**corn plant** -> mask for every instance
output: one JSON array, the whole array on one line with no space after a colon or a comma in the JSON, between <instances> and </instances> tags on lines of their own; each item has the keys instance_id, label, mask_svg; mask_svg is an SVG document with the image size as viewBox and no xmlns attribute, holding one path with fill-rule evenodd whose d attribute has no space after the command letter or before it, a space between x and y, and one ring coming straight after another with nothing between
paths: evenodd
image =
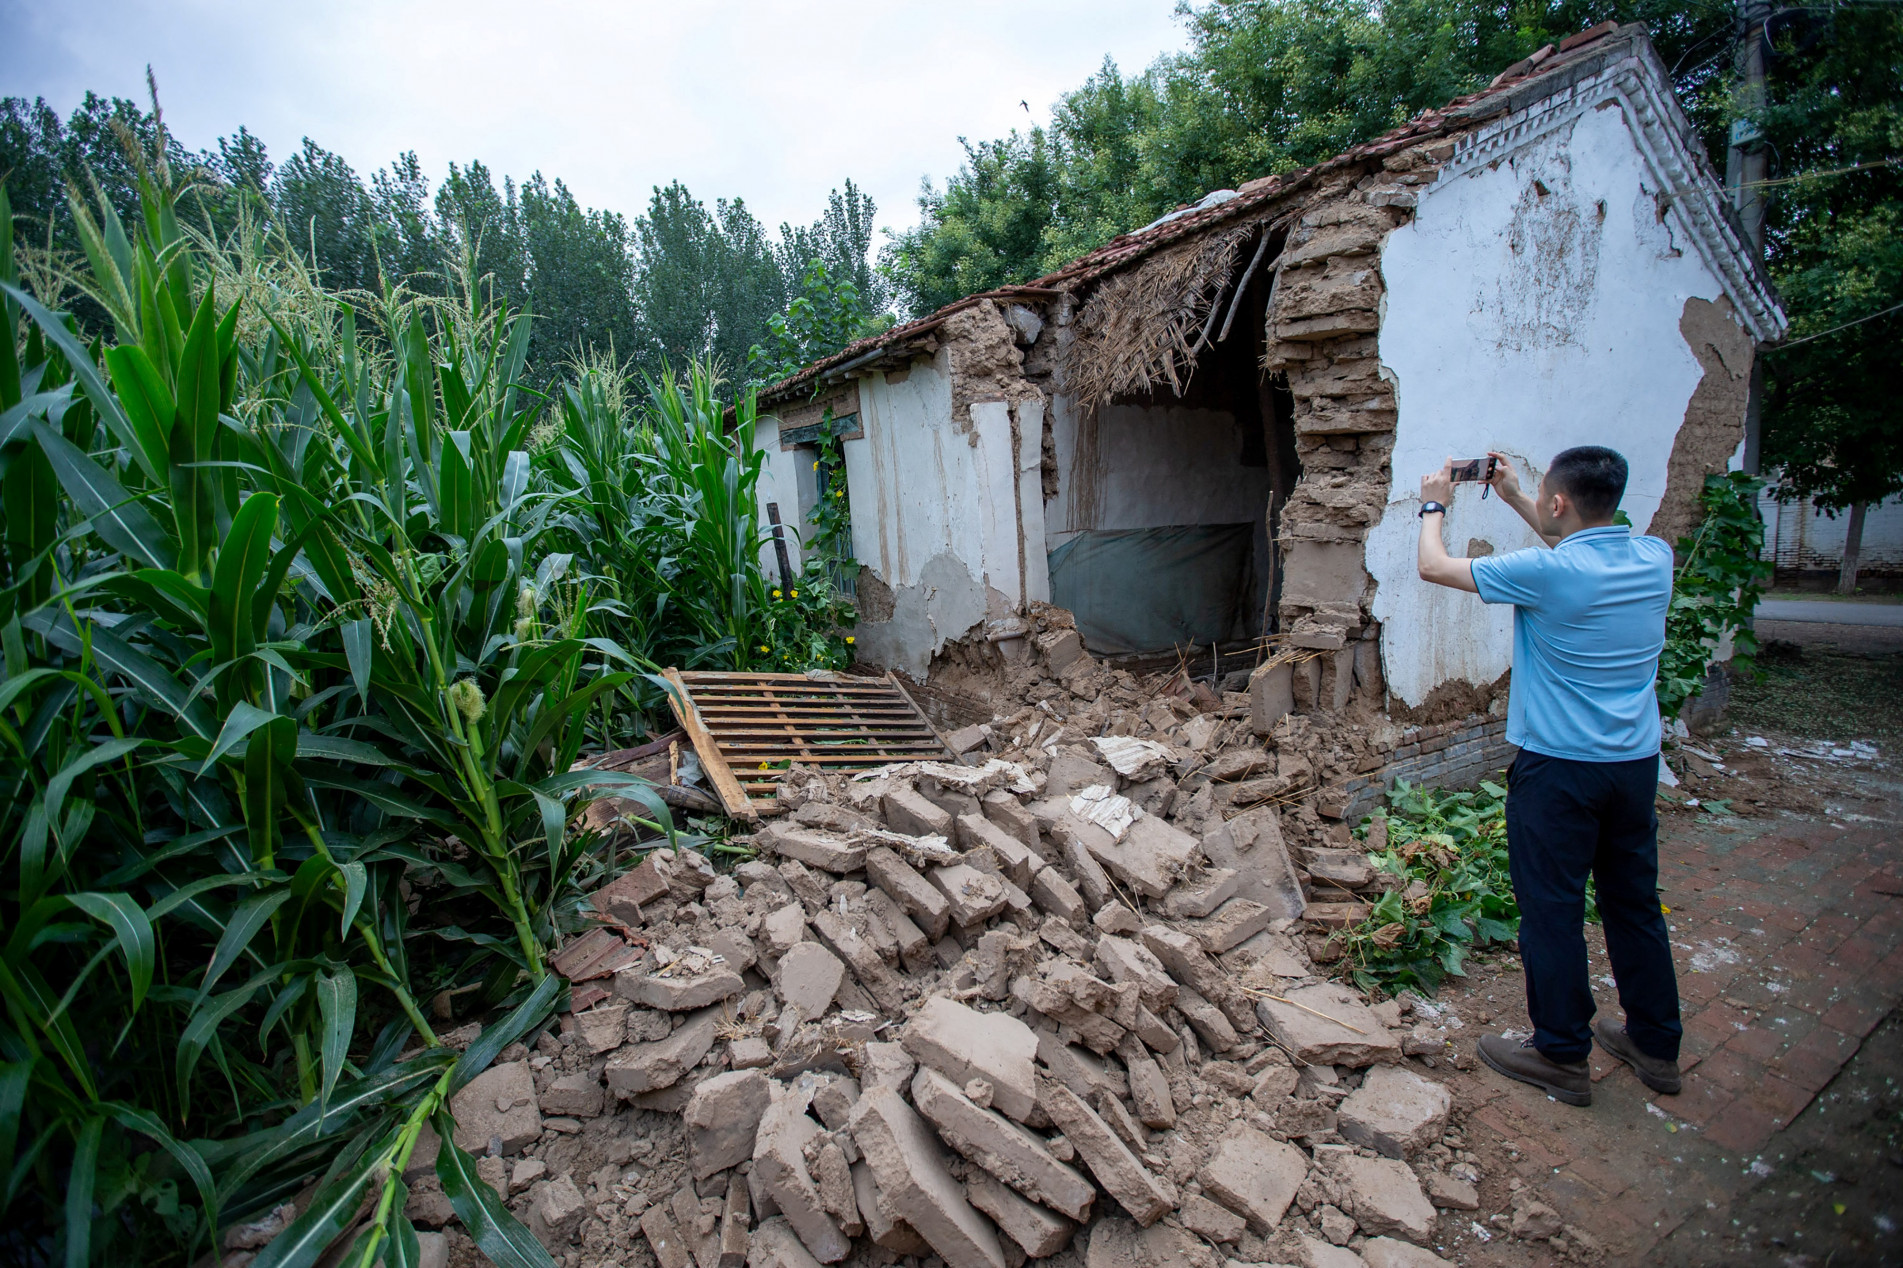
<instances>
[{"instance_id":1,"label":"corn plant","mask_svg":"<svg viewBox=\"0 0 1903 1268\"><path fill-rule=\"evenodd\" d=\"M136 232L73 198L90 266L75 280L111 314L114 340L91 343L21 286L0 189L0 458L6 529L0 624L7 674L0 691L0 864L11 883L0 896L0 1156L9 1159L0 1242L21 1257L70 1263L202 1252L218 1231L328 1174L314 1202L261 1263L313 1263L351 1222L369 1186L381 1186L359 1262L406 1260L416 1242L401 1214L401 1163L453 1093L509 1040L543 1022L561 989L541 963L566 888L594 863L566 825L602 790L645 801L659 831L671 826L654 791L626 777L572 774L590 701L625 686L636 664L618 644L592 633L590 597L544 540L559 497L531 489L526 441L542 402L518 383L528 319L383 296L362 339L351 306L294 321L270 313L250 344L175 220L177 188L156 162L140 170L143 221ZM460 1060L443 1051L415 998L419 975L475 971L527 997ZM437 1168L465 1223L497 1263L547 1262L446 1140ZM404 882L428 874L463 922L414 927ZM469 946L478 954L450 966L444 950Z\"/></svg>"}]
</instances>

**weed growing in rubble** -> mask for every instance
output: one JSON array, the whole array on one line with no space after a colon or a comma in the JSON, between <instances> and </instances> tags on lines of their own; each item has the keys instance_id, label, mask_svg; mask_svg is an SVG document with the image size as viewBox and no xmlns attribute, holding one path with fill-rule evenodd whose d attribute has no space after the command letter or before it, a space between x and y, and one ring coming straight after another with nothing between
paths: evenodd
<instances>
[{"instance_id":1,"label":"weed growing in rubble","mask_svg":"<svg viewBox=\"0 0 1903 1268\"><path fill-rule=\"evenodd\" d=\"M1756 510L1756 495L1765 482L1744 472L1707 476L1700 500L1705 515L1695 536L1679 540L1666 633L1655 689L1663 716L1675 717L1686 701L1702 692L1706 673L1726 634L1733 640L1732 672L1750 677L1758 645L1749 620L1771 574L1771 564L1762 558L1764 526Z\"/></svg>"},{"instance_id":2,"label":"weed growing in rubble","mask_svg":"<svg viewBox=\"0 0 1903 1268\"><path fill-rule=\"evenodd\" d=\"M1452 792L1411 785L1402 780L1387 794L1386 848L1373 852L1371 861L1398 881L1373 907L1367 920L1343 934L1352 977L1365 989L1435 991L1447 975L1464 976L1464 960L1472 950L1515 941L1520 917L1509 882L1505 817L1506 787L1486 780L1473 791ZM1364 841L1375 822L1367 820L1360 829Z\"/></svg>"}]
</instances>

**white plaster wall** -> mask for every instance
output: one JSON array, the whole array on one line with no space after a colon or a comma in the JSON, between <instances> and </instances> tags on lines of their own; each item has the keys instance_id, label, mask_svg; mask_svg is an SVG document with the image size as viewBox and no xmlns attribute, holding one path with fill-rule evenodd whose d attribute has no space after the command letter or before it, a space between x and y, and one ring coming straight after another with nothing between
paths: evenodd
<instances>
[{"instance_id":1,"label":"white plaster wall","mask_svg":"<svg viewBox=\"0 0 1903 1268\"><path fill-rule=\"evenodd\" d=\"M878 374L859 381L864 438L843 444L853 514L853 544L856 557L893 591L893 618L861 626L860 646L868 658L924 676L932 655L988 617L1016 610L1025 597L1049 597L1041 558L1035 575L1027 575L1019 533L1017 497L1022 477L1014 450L1010 407L1004 402L974 402L967 425L951 421L951 385L945 353L931 363L919 363L897 384Z\"/></svg>"},{"instance_id":2,"label":"white plaster wall","mask_svg":"<svg viewBox=\"0 0 1903 1268\"><path fill-rule=\"evenodd\" d=\"M1596 108L1495 163L1445 178L1422 194L1414 221L1390 234L1381 259L1386 291L1380 338L1383 369L1397 384L1399 410L1389 506L1367 543L1368 569L1378 583L1372 614L1383 623L1383 665L1390 692L1415 706L1444 681L1490 684L1511 666L1511 609L1480 604L1474 596L1422 583L1415 572L1419 475L1450 457L1474 457L1492 448L1515 456L1523 480L1536 479L1553 453L1576 444L1606 444L1625 454L1632 471L1623 505L1635 525L1648 525L1665 491L1669 453L1702 369L1678 330L1685 301L1694 296L1716 301L1722 288L1654 201L1661 184L1649 174L1619 106ZM1451 551L1465 554L1470 538L1483 539L1500 552L1535 545L1537 540L1510 509L1470 488L1459 491L1444 528Z\"/></svg>"},{"instance_id":3,"label":"white plaster wall","mask_svg":"<svg viewBox=\"0 0 1903 1268\"><path fill-rule=\"evenodd\" d=\"M1759 494L1758 511L1766 526L1763 558L1772 559L1778 568L1806 570L1840 570L1848 527L1848 511L1839 511L1833 519L1807 502L1778 503L1768 488ZM1893 572L1903 566L1903 498L1893 498L1867 508L1859 554L1859 570Z\"/></svg>"},{"instance_id":4,"label":"white plaster wall","mask_svg":"<svg viewBox=\"0 0 1903 1268\"><path fill-rule=\"evenodd\" d=\"M765 459L756 489L759 525L764 535L760 555L761 566L767 578L778 579L778 564L766 508L769 502L778 504L791 569L797 575L802 566L801 546L806 528L800 502L799 455L796 451L782 451L779 441L779 420L772 416L763 416L756 421L755 442L764 452Z\"/></svg>"},{"instance_id":5,"label":"white plaster wall","mask_svg":"<svg viewBox=\"0 0 1903 1268\"><path fill-rule=\"evenodd\" d=\"M1262 515L1270 483L1268 468L1241 466L1242 438L1238 422L1229 412L1173 406L1112 405L1099 410L1095 454L1081 454L1077 412L1070 397L1059 395L1052 415L1058 474L1058 495L1045 509L1046 538L1052 550L1081 531L1253 522Z\"/></svg>"}]
</instances>

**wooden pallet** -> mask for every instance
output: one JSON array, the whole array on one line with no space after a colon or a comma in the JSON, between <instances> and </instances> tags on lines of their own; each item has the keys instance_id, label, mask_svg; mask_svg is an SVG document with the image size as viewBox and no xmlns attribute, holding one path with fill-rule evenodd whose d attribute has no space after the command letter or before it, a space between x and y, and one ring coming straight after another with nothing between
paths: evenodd
<instances>
[{"instance_id":1,"label":"wooden pallet","mask_svg":"<svg viewBox=\"0 0 1903 1268\"><path fill-rule=\"evenodd\" d=\"M896 762L923 760L956 761L946 742L895 678L845 677L817 680L799 674L685 672L665 670L671 703L728 815L749 820L778 810L777 783L793 762L846 775Z\"/></svg>"}]
</instances>

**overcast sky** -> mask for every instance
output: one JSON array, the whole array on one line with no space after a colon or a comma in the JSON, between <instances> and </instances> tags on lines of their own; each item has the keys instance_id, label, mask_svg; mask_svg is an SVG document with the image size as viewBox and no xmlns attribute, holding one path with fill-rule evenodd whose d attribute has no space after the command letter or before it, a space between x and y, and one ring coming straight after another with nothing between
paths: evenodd
<instances>
[{"instance_id":1,"label":"overcast sky","mask_svg":"<svg viewBox=\"0 0 1903 1268\"><path fill-rule=\"evenodd\" d=\"M703 201L742 195L768 227L814 220L828 191L850 176L877 200L882 227L913 224L919 178L942 182L963 157L957 138L987 139L1047 118L1057 95L1091 75L1108 53L1127 73L1186 43L1172 0L957 0L934 3L850 0L588 3L571 0L337 0L321 3L268 0L0 0L0 95L43 96L64 115L90 90L145 101L144 68L153 65L168 125L189 149L208 148L242 124L264 140L275 162L290 156L305 135L345 157L362 177L414 148L435 187L451 161L483 160L496 175L561 177L583 204L640 215L654 186L678 177Z\"/></svg>"}]
</instances>

